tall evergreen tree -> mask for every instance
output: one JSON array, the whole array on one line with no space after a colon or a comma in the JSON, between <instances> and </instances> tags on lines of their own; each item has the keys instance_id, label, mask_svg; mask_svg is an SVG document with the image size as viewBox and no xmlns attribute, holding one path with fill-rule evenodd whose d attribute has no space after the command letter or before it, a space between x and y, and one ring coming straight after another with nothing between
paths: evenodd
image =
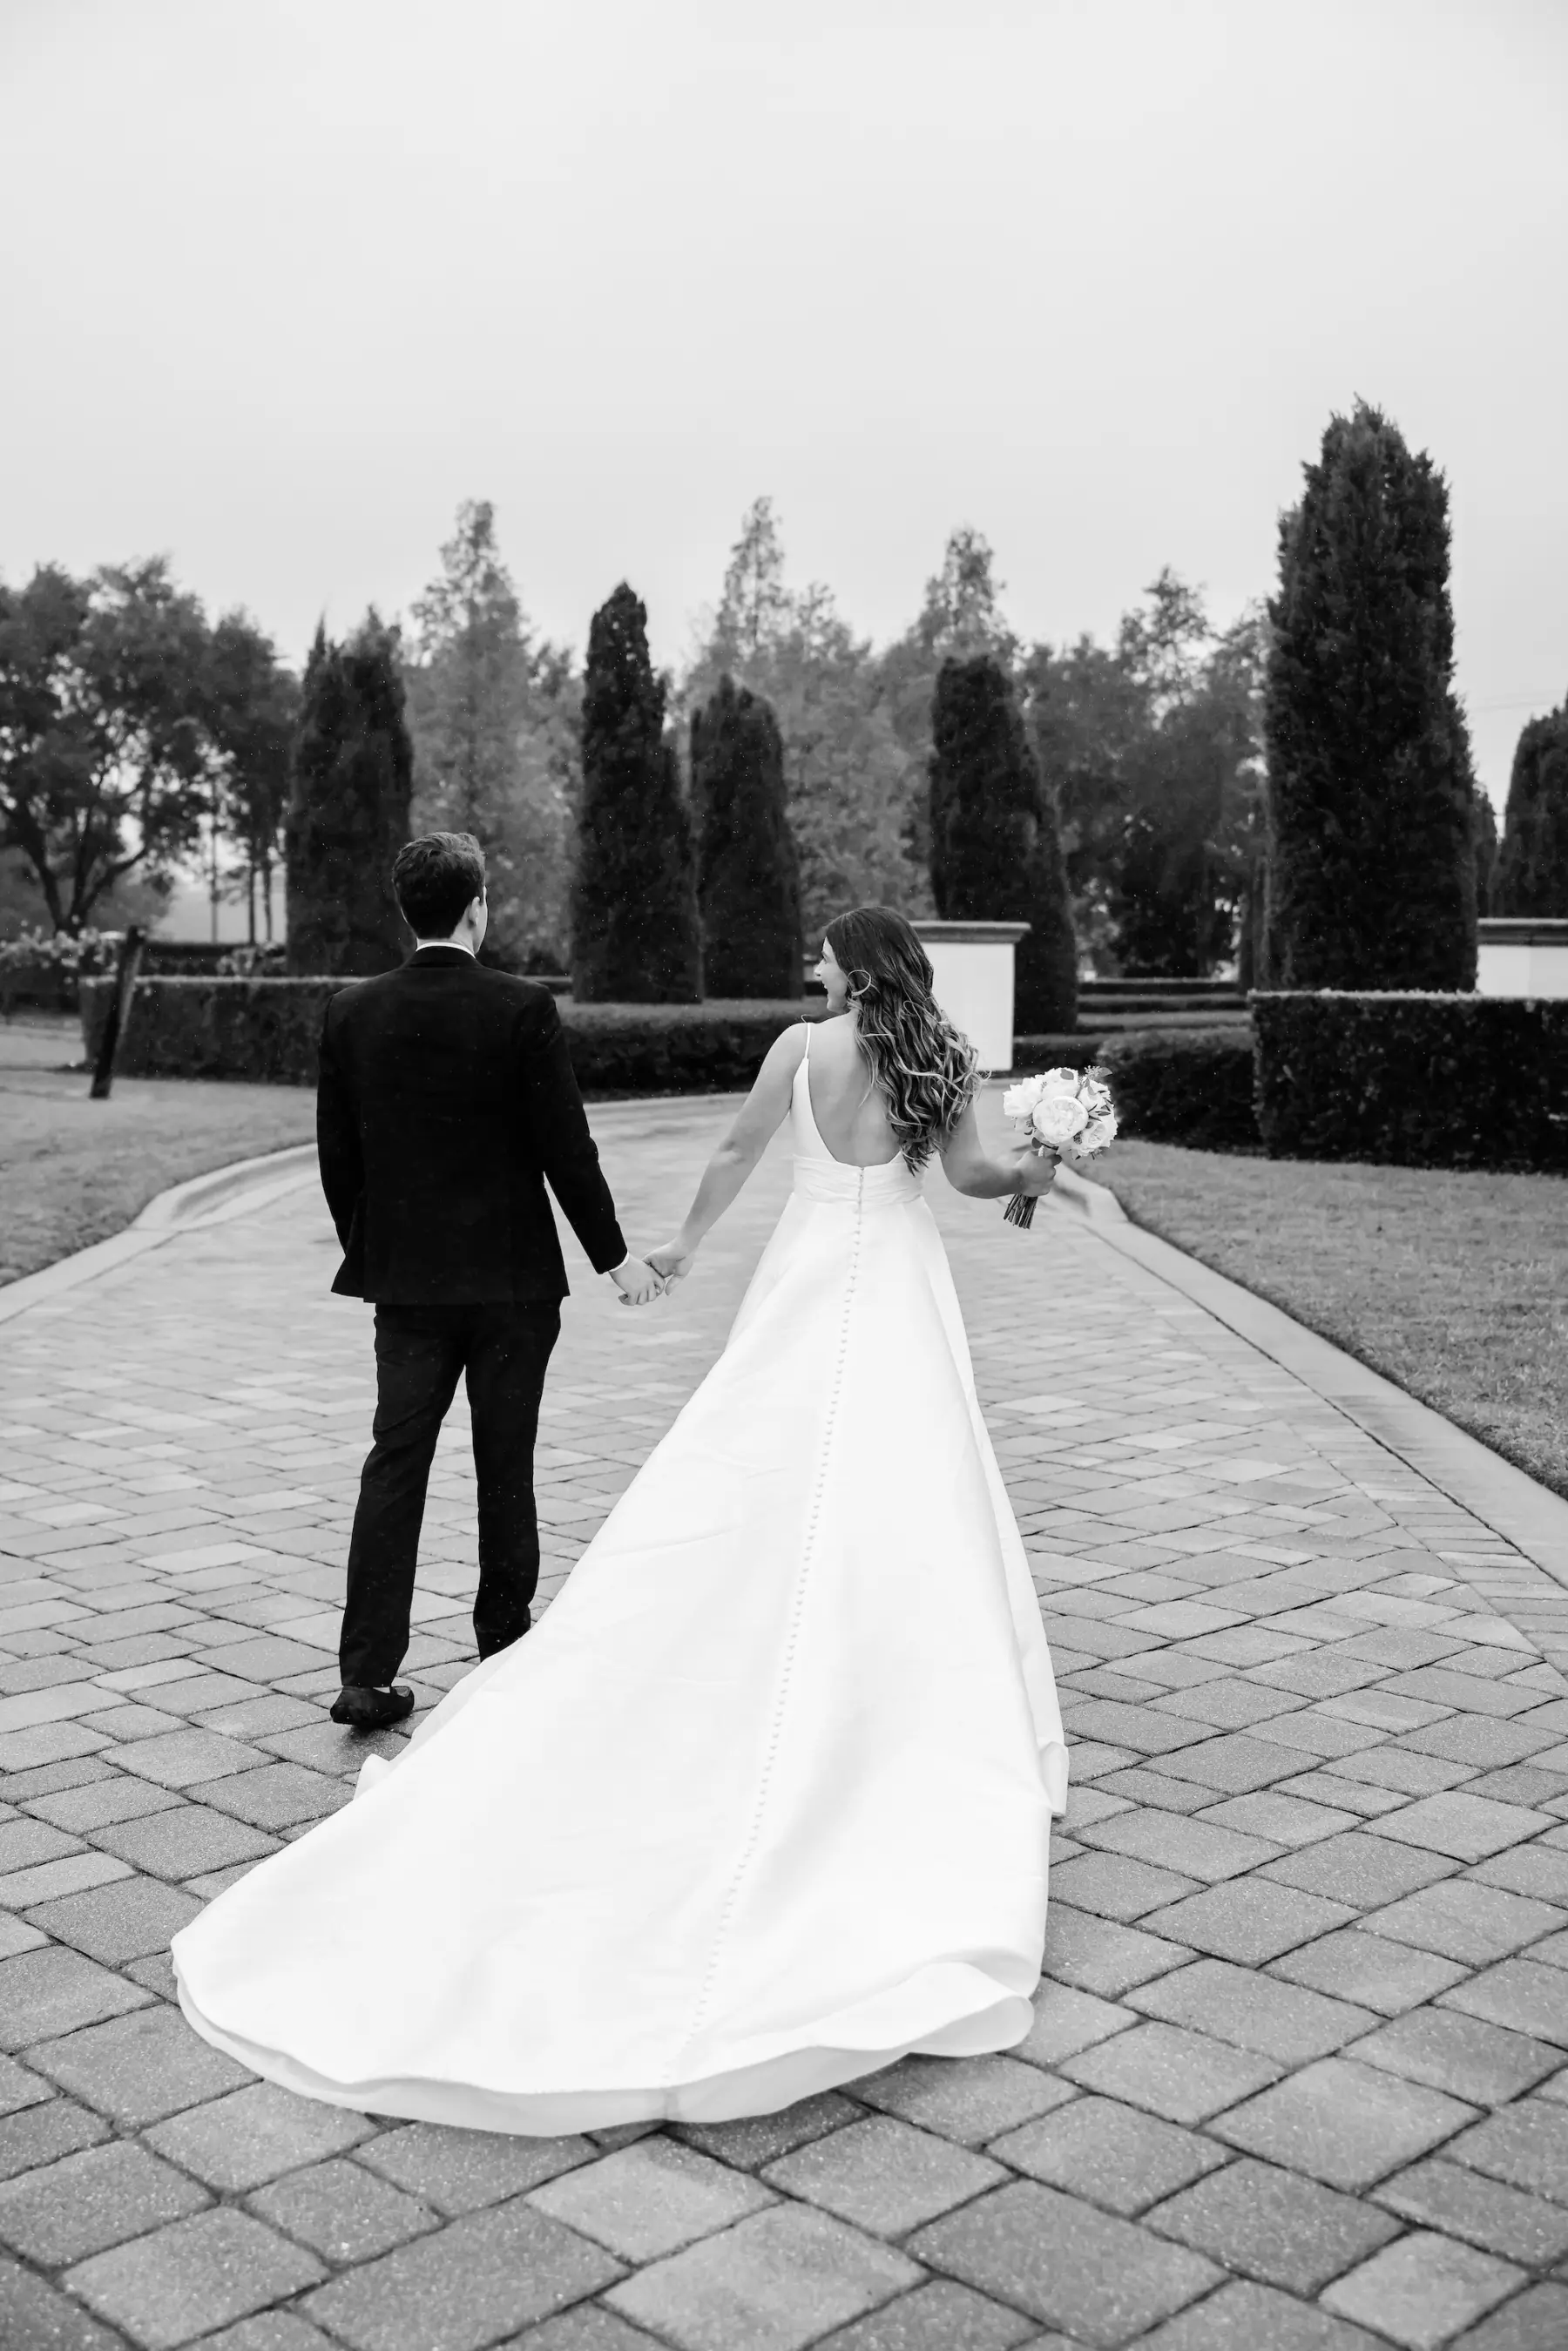
<instances>
[{"instance_id":1,"label":"tall evergreen tree","mask_svg":"<svg viewBox=\"0 0 1568 2351\"><path fill-rule=\"evenodd\" d=\"M1526 723L1516 747L1505 811L1503 834L1496 869L1495 902L1498 914L1515 916L1568 917L1568 702L1561 709Z\"/></svg>"},{"instance_id":2,"label":"tall evergreen tree","mask_svg":"<svg viewBox=\"0 0 1568 2351\"><path fill-rule=\"evenodd\" d=\"M286 830L288 968L296 974L370 975L396 967L406 953L407 935L392 890L392 868L398 850L408 838L413 762L395 631L383 625L372 609L354 639L335 644L319 629L306 673L292 763L291 798Z\"/></svg>"},{"instance_id":3,"label":"tall evergreen tree","mask_svg":"<svg viewBox=\"0 0 1568 2351\"><path fill-rule=\"evenodd\" d=\"M717 998L796 998L804 991L799 859L787 820L783 744L775 713L768 702L741 687L726 673L709 701L693 713L691 724L691 789L698 826L697 870L705 994Z\"/></svg>"},{"instance_id":4,"label":"tall evergreen tree","mask_svg":"<svg viewBox=\"0 0 1568 2351\"><path fill-rule=\"evenodd\" d=\"M932 705L933 745L928 769L932 888L939 916L951 919L1025 921L1031 926L1016 951L1015 1026L1021 1031L1071 1031L1077 1022L1076 949L1054 799L1044 789L1007 673L994 654L945 659L937 674Z\"/></svg>"},{"instance_id":5,"label":"tall evergreen tree","mask_svg":"<svg viewBox=\"0 0 1568 2351\"><path fill-rule=\"evenodd\" d=\"M1472 844L1475 864L1478 916L1490 915L1494 910L1500 848L1500 841L1495 811L1490 797L1478 788L1472 799Z\"/></svg>"},{"instance_id":6,"label":"tall evergreen tree","mask_svg":"<svg viewBox=\"0 0 1568 2351\"><path fill-rule=\"evenodd\" d=\"M653 670L648 650L645 607L623 582L591 619L581 708L583 781L572 899L572 986L579 1001L693 1002L698 998L700 965L692 830L674 742L664 736L665 685Z\"/></svg>"},{"instance_id":7,"label":"tall evergreen tree","mask_svg":"<svg viewBox=\"0 0 1568 2351\"><path fill-rule=\"evenodd\" d=\"M1364 403L1352 417L1332 419L1300 505L1281 522L1281 587L1270 608L1273 628L1264 695L1270 810L1269 960L1276 987L1469 989L1476 973L1476 901L1469 758L1462 716L1452 695L1453 625L1448 590L1449 532L1446 483L1428 455L1411 454L1395 424Z\"/></svg>"}]
</instances>

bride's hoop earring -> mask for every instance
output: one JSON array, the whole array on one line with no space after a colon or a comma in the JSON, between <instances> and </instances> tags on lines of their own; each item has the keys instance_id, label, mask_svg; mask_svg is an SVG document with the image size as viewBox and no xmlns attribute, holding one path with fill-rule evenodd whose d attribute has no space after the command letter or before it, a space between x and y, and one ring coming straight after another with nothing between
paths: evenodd
<instances>
[{"instance_id":1,"label":"bride's hoop earring","mask_svg":"<svg viewBox=\"0 0 1568 2351\"><path fill-rule=\"evenodd\" d=\"M847 987L846 993L850 1001L856 1001L868 993L873 984L873 975L858 967L852 967L846 975ZM861 983L857 987L854 984L857 980Z\"/></svg>"}]
</instances>

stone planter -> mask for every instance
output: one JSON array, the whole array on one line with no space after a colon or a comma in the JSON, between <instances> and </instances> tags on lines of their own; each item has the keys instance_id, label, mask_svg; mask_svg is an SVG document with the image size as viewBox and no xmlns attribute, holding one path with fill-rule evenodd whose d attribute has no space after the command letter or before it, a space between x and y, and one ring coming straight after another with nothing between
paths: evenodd
<instances>
[{"instance_id":1,"label":"stone planter","mask_svg":"<svg viewBox=\"0 0 1568 2351\"><path fill-rule=\"evenodd\" d=\"M1013 1063L1015 947L1030 926L1024 923L946 920L916 921L913 925L932 962L935 997L945 1014L974 1043L981 1070L997 1074L1010 1072Z\"/></svg>"},{"instance_id":2,"label":"stone planter","mask_svg":"<svg viewBox=\"0 0 1568 2351\"><path fill-rule=\"evenodd\" d=\"M1482 918L1478 925L1478 992L1484 996L1542 999L1568 998L1568 918Z\"/></svg>"}]
</instances>

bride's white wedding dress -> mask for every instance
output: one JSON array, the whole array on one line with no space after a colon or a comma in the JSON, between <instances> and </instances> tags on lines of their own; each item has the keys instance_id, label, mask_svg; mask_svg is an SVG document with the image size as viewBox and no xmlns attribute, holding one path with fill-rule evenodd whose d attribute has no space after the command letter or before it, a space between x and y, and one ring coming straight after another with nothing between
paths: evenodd
<instances>
[{"instance_id":1,"label":"bride's white wedding dress","mask_svg":"<svg viewBox=\"0 0 1568 2351\"><path fill-rule=\"evenodd\" d=\"M794 1191L757 1270L726 1351L617 1506L532 1634L469 1673L428 1717L396 1763L366 1762L356 1800L222 1893L172 1943L183 2011L205 2039L290 2089L363 2111L547 2136L655 2117L708 2121L773 2110L916 2051L956 2056L1009 2047L1029 2029L1045 1931L1049 1816L1064 1804L1068 1761L1047 1646L1025 1556L977 1403L963 1322L936 1224L903 1160L862 1169L833 1159L816 1130L804 1058L793 1091Z\"/></svg>"}]
</instances>

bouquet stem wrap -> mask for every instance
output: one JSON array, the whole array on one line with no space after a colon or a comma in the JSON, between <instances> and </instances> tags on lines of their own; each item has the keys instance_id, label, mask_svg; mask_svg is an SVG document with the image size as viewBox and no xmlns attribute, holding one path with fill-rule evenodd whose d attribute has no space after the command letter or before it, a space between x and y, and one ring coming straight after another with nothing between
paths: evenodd
<instances>
[{"instance_id":1,"label":"bouquet stem wrap","mask_svg":"<svg viewBox=\"0 0 1568 2351\"><path fill-rule=\"evenodd\" d=\"M1031 1227L1039 1196L1016 1192L1009 1197L1004 1212L1005 1220L1025 1230Z\"/></svg>"}]
</instances>

